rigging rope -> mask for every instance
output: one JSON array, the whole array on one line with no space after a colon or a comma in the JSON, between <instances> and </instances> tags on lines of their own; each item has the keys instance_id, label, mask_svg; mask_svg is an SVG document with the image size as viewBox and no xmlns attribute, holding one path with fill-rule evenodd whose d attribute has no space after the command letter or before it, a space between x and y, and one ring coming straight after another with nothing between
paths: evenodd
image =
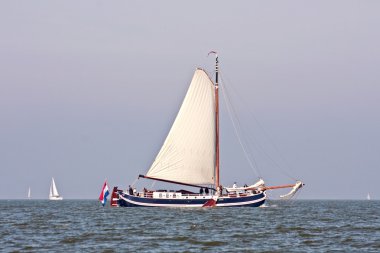
<instances>
[{"instance_id":1,"label":"rigging rope","mask_svg":"<svg viewBox=\"0 0 380 253\"><path fill-rule=\"evenodd\" d=\"M134 186L139 179L135 179L131 185L133 188Z\"/></svg>"},{"instance_id":2,"label":"rigging rope","mask_svg":"<svg viewBox=\"0 0 380 253\"><path fill-rule=\"evenodd\" d=\"M281 153L270 137L269 135L262 126L258 120L252 113L253 112L248 111L248 115L252 118L253 118L261 130L265 135L269 142L277 153L279 154L285 165L289 170L291 168L285 159L281 154ZM253 140L253 142L256 146L256 148L264 154L283 174L290 178L294 180L297 180L292 176L279 165L265 150L259 143L258 141ZM228 97L227 89L227 83L224 79L224 75L221 75L221 77L223 85L223 96ZM231 88L238 97L240 102L244 105L244 99L232 88ZM231 102L229 101L225 103L230 105L227 106L228 113L231 114L230 111L229 106L233 107ZM235 133L238 137L237 129L235 126L234 122L233 122ZM231 110L231 111L236 113L235 118L239 121L238 116L237 118L236 110ZM250 146L246 145L247 147L242 149L246 152L246 150ZM230 114L231 121L233 121L233 119ZM250 137L250 135L248 135L248 139L252 139ZM239 136L239 143L241 139ZM248 157L248 154L246 154L246 157ZM243 144L241 143L241 144L243 148ZM251 137L255 139L253 136Z\"/></svg>"},{"instance_id":3,"label":"rigging rope","mask_svg":"<svg viewBox=\"0 0 380 253\"><path fill-rule=\"evenodd\" d=\"M252 161L247 151L242 139L239 134L238 128L240 128L239 119L235 115L237 122L237 124L234 120L233 113L234 109L233 108L231 109L232 106L228 97L227 96L224 86L224 82L222 82L221 81L222 92L224 100L226 104L227 111L232 123L234 130L236 136L245 156L250 166L254 172L258 177L259 178L261 178L261 176L255 160ZM222 80L223 81L223 78L221 78Z\"/></svg>"}]
</instances>

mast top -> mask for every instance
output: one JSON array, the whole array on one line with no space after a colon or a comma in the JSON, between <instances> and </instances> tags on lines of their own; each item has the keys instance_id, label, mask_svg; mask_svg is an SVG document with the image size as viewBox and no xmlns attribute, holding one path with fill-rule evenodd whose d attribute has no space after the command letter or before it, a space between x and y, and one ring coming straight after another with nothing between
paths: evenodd
<instances>
[{"instance_id":1,"label":"mast top","mask_svg":"<svg viewBox=\"0 0 380 253\"><path fill-rule=\"evenodd\" d=\"M218 56L216 51L210 51L208 54L208 55L213 54L217 55L215 56L218 57Z\"/></svg>"},{"instance_id":2,"label":"mast top","mask_svg":"<svg viewBox=\"0 0 380 253\"><path fill-rule=\"evenodd\" d=\"M215 61L216 59L215 68L216 73L215 80L215 85L217 89L218 87L218 73L219 69L218 64L218 55L216 51L211 51L208 53L208 57L210 54L214 54L216 58Z\"/></svg>"}]
</instances>

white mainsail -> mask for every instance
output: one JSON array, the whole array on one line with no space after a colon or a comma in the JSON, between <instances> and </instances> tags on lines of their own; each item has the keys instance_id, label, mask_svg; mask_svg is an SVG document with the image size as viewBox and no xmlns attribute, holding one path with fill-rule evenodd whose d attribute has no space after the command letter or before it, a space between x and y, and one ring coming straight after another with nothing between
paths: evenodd
<instances>
[{"instance_id":1,"label":"white mainsail","mask_svg":"<svg viewBox=\"0 0 380 253\"><path fill-rule=\"evenodd\" d=\"M215 88L213 83L203 69L197 69L192 80L179 112L163 145L146 176L161 179L191 184L214 184L215 157L216 150L215 123Z\"/></svg>"},{"instance_id":2,"label":"white mainsail","mask_svg":"<svg viewBox=\"0 0 380 253\"><path fill-rule=\"evenodd\" d=\"M59 194L55 183L54 178L52 178L51 187L50 185L49 199L52 200L62 200L62 198Z\"/></svg>"},{"instance_id":3,"label":"white mainsail","mask_svg":"<svg viewBox=\"0 0 380 253\"><path fill-rule=\"evenodd\" d=\"M28 199L31 199L31 188L29 186L28 193Z\"/></svg>"}]
</instances>

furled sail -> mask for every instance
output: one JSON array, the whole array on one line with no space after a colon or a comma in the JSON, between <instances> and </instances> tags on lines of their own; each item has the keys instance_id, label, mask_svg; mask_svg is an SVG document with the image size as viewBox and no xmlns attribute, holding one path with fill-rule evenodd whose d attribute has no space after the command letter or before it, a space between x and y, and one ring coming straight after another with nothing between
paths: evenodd
<instances>
[{"instance_id":1,"label":"furled sail","mask_svg":"<svg viewBox=\"0 0 380 253\"><path fill-rule=\"evenodd\" d=\"M247 190L259 190L264 187L265 187L265 183L263 179L260 178L259 181L252 185L244 187L234 187L228 188L230 187L225 187L225 189L229 192L233 192Z\"/></svg>"},{"instance_id":2,"label":"furled sail","mask_svg":"<svg viewBox=\"0 0 380 253\"><path fill-rule=\"evenodd\" d=\"M163 145L152 165L146 175L149 177L191 184L214 184L215 155L215 141L215 94L214 85L207 74L201 69L197 69L192 80L179 112Z\"/></svg>"},{"instance_id":3,"label":"furled sail","mask_svg":"<svg viewBox=\"0 0 380 253\"><path fill-rule=\"evenodd\" d=\"M285 199L289 199L293 197L300 188L304 185L301 181L297 181L296 183L290 192L284 195L280 195L280 198Z\"/></svg>"}]
</instances>

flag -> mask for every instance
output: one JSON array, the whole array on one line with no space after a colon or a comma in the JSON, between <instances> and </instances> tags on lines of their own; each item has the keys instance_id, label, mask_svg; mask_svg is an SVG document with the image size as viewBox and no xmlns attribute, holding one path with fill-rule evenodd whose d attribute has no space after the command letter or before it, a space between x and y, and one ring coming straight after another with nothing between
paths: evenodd
<instances>
[{"instance_id":1,"label":"flag","mask_svg":"<svg viewBox=\"0 0 380 253\"><path fill-rule=\"evenodd\" d=\"M103 206L106 204L107 197L109 194L109 189L107 183L107 181L105 181L103 186L102 189L102 190L99 197L99 202L100 200Z\"/></svg>"}]
</instances>

